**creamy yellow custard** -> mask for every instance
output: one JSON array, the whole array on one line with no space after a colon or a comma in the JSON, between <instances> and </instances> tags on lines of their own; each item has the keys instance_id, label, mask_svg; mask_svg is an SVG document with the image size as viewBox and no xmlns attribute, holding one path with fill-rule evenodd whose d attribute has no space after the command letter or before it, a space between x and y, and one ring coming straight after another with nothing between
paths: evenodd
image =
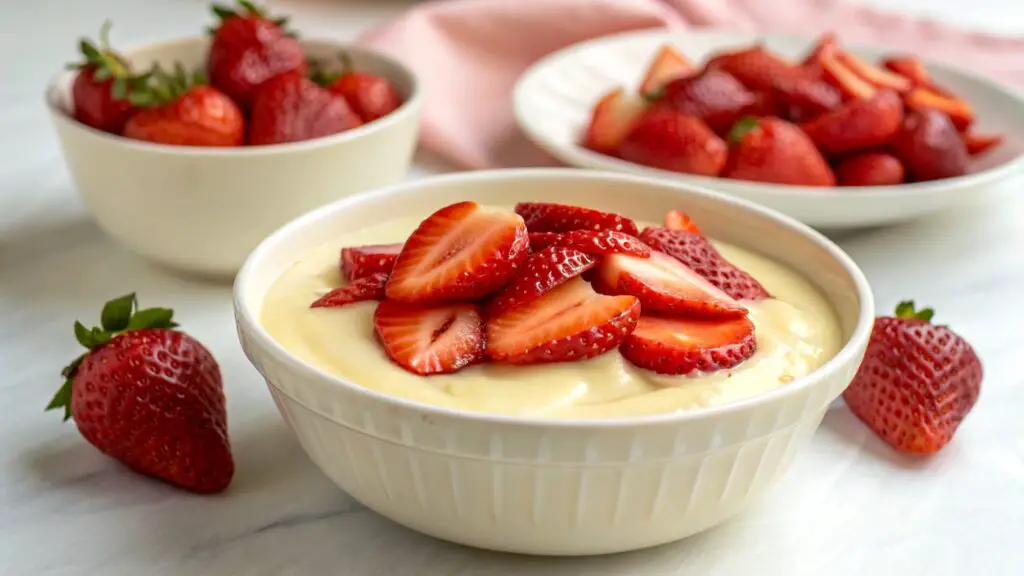
<instances>
[{"instance_id":1,"label":"creamy yellow custard","mask_svg":"<svg viewBox=\"0 0 1024 576\"><path fill-rule=\"evenodd\" d=\"M664 376L633 366L615 350L588 361L524 366L485 364L470 367L453 374L424 377L410 373L391 362L375 338L373 328L374 302L359 303L336 309L309 309L311 302L343 282L339 270L340 247L401 242L418 226L419 219L400 219L344 235L302 257L275 281L263 302L261 317L263 326L275 340L304 361L347 380L385 394L436 405L472 411L558 418L609 418L673 412L726 403L772 390L814 370L836 354L842 343L837 319L826 301L810 282L791 270L761 256L716 241L715 245L725 257L760 281L776 299L742 302L755 326L758 349L754 356L735 368L697 376Z\"/></svg>"}]
</instances>

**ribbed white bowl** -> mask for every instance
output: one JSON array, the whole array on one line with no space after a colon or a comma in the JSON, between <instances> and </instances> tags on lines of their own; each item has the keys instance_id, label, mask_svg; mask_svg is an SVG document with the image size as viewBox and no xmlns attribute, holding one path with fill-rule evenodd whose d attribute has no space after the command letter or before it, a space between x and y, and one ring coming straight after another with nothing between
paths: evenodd
<instances>
[{"instance_id":1,"label":"ribbed white bowl","mask_svg":"<svg viewBox=\"0 0 1024 576\"><path fill-rule=\"evenodd\" d=\"M873 320L873 299L867 282L852 260L823 236L786 217L724 195L628 176L571 170L536 169L478 172L420 180L340 201L299 218L272 235L252 253L236 280L234 303L239 336L246 355L265 378L279 410L313 461L344 490L377 512L408 527L443 539L484 548L535 554L576 555L625 551L676 540L707 528L735 514L760 495L786 470L794 454L808 442L830 402L848 385L862 357ZM834 306L847 341L838 355L817 371L775 391L727 405L684 413L635 418L561 421L462 412L389 397L321 371L294 357L270 337L259 322L262 299L276 278L306 252L350 230L395 217L423 216L446 204L468 199L490 204L540 200L580 204L653 222L669 209L683 207L712 236L761 253L791 267L813 280Z\"/></svg>"},{"instance_id":2,"label":"ribbed white bowl","mask_svg":"<svg viewBox=\"0 0 1024 576\"><path fill-rule=\"evenodd\" d=\"M604 37L570 46L537 61L518 81L513 96L516 120L523 132L537 144L568 165L637 174L715 189L768 206L811 225L832 228L863 227L911 219L942 209L973 202L978 194L1021 174L1024 163L1024 100L1019 93L983 77L934 63L927 63L937 82L967 99L976 109L978 131L1007 133L1008 141L975 163L970 174L956 178L895 186L847 188L818 188L769 184L682 174L642 166L592 152L577 145L594 105L605 92L619 86L635 90L647 65L662 44L672 44L695 62L701 62L708 54L762 43L785 56L800 57L815 43L814 38L729 32L651 30ZM872 61L891 51L881 48L857 48L852 51Z\"/></svg>"}]
</instances>

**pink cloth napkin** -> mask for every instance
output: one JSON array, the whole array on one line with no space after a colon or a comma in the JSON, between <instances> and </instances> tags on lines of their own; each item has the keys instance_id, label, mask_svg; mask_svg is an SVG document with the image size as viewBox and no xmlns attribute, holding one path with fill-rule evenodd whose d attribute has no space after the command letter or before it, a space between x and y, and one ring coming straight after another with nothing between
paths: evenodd
<instances>
[{"instance_id":1,"label":"pink cloth napkin","mask_svg":"<svg viewBox=\"0 0 1024 576\"><path fill-rule=\"evenodd\" d=\"M466 169L551 164L556 162L526 141L516 127L512 116L511 91L518 76L543 55L575 43L608 34L655 27L673 28L714 27L770 33L791 33L815 36L826 30L836 31L844 42L885 45L961 65L1024 87L1024 41L963 31L939 23L834 0L480 0L453 0L421 4L392 22L366 33L360 41L405 62L422 78L426 96L422 119L421 146L454 164Z\"/></svg>"}]
</instances>

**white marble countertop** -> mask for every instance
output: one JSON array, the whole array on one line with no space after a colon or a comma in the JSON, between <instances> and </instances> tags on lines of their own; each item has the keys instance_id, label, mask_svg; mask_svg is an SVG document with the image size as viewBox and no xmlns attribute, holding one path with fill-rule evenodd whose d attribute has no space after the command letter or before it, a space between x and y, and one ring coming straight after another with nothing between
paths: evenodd
<instances>
[{"instance_id":1,"label":"white marble countertop","mask_svg":"<svg viewBox=\"0 0 1024 576\"><path fill-rule=\"evenodd\" d=\"M930 460L912 463L895 457L839 404L830 412L812 444L766 501L721 527L673 545L612 557L581 559L528 558L477 551L419 536L375 515L340 491L310 463L280 420L260 378L245 360L234 336L228 287L196 283L167 275L117 246L92 223L71 187L40 98L47 78L72 56L76 37L93 32L107 15L116 18L115 36L123 45L193 33L207 23L204 0L94 1L37 0L5 4L0 27L0 152L0 503L0 574L205 575L352 574L356 575L455 574L603 575L622 574L873 574L1021 574L1024 568L1024 379L1017 363L1021 349L1015 330L1024 323L1024 195L1018 185L983 196L969 206L915 223L837 238L869 275L882 310L909 296L938 308L938 320L949 323L975 343L987 370L982 399L949 448ZM71 329L73 319L93 320L103 300L135 289L145 304L174 305L183 324L214 351L224 371L237 472L232 488L221 497L194 497L133 475L100 454L44 407L59 384L58 369L77 353ZM294 0L276 4L295 13L296 24L311 33L346 37L409 6L410 0ZM1000 0L975 0L966 14L957 1L878 2L1002 33L1024 34L1024 9L1009 10ZM412 177L435 170L419 166Z\"/></svg>"}]
</instances>

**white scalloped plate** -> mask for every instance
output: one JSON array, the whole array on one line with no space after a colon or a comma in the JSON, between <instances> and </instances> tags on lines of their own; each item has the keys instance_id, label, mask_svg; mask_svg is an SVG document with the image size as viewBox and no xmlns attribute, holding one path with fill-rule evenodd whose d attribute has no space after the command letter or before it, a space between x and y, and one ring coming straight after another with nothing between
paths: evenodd
<instances>
[{"instance_id":1,"label":"white scalloped plate","mask_svg":"<svg viewBox=\"0 0 1024 576\"><path fill-rule=\"evenodd\" d=\"M1024 98L1010 89L984 78L934 63L927 63L936 81L972 102L977 115L977 131L1007 133L1007 142L978 160L966 176L936 181L883 187L819 188L768 184L681 174L641 166L588 151L577 144L593 106L602 95L617 85L635 89L650 59L664 42L674 45L697 63L708 54L726 49L736 49L760 42L785 56L801 56L816 42L808 37L760 36L742 33L653 30L605 37L570 46L535 63L518 81L513 94L515 118L526 136L557 158L573 166L632 173L693 184L739 196L778 210L811 225L828 228L856 228L907 220L972 201L977 194L1012 178L1021 172L1024 137ZM870 60L894 51L878 48L852 48L853 52Z\"/></svg>"}]
</instances>

